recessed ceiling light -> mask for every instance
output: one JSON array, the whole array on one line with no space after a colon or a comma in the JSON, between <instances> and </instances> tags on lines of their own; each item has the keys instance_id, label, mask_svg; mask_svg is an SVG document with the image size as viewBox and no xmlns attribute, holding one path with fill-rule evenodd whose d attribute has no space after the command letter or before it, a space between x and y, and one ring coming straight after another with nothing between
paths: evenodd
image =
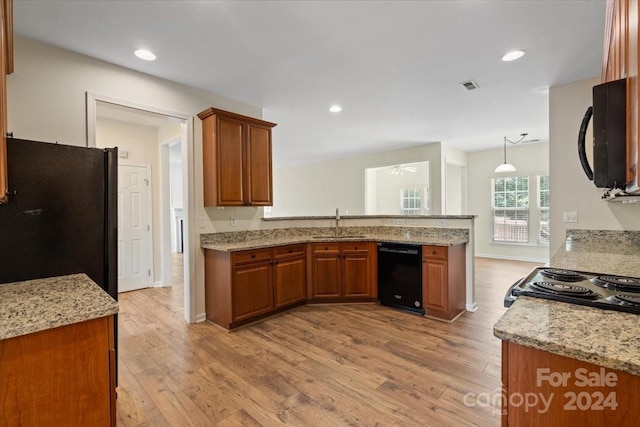
<instances>
[{"instance_id":1,"label":"recessed ceiling light","mask_svg":"<svg viewBox=\"0 0 640 427\"><path fill-rule=\"evenodd\" d=\"M137 57L144 60L151 61L156 59L156 55L149 51L144 49L139 49L134 52L134 53Z\"/></svg>"},{"instance_id":2,"label":"recessed ceiling light","mask_svg":"<svg viewBox=\"0 0 640 427\"><path fill-rule=\"evenodd\" d=\"M520 58L525 55L525 52L521 50L515 50L509 52L505 54L502 58L503 61L512 61Z\"/></svg>"},{"instance_id":3,"label":"recessed ceiling light","mask_svg":"<svg viewBox=\"0 0 640 427\"><path fill-rule=\"evenodd\" d=\"M337 113L342 111L342 108L338 105L332 105L329 109L329 111L333 113Z\"/></svg>"}]
</instances>

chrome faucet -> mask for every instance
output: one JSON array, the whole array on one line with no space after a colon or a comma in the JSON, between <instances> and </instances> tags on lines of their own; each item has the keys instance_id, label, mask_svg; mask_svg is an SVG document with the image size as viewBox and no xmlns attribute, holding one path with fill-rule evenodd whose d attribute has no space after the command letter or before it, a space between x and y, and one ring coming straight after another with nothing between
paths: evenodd
<instances>
[{"instance_id":1,"label":"chrome faucet","mask_svg":"<svg viewBox=\"0 0 640 427\"><path fill-rule=\"evenodd\" d=\"M340 219L339 208L336 208L336 214L335 218L336 222L336 227L335 231L336 237L339 233L339 223Z\"/></svg>"}]
</instances>

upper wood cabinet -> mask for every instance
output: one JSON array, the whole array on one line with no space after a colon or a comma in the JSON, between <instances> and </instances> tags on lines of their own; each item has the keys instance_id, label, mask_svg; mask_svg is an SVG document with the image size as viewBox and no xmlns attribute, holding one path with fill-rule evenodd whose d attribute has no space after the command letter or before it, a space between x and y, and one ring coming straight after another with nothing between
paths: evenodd
<instances>
[{"instance_id":1,"label":"upper wood cabinet","mask_svg":"<svg viewBox=\"0 0 640 427\"><path fill-rule=\"evenodd\" d=\"M638 164L640 149L640 108L639 104L640 94L640 89L638 81L638 51L640 47L638 40L638 23L640 19L640 8L637 0L609 0L607 4L605 27L602 74L601 79L603 83L624 78L627 78L627 192L632 193L640 193L640 186L638 175Z\"/></svg>"},{"instance_id":2,"label":"upper wood cabinet","mask_svg":"<svg viewBox=\"0 0 640 427\"><path fill-rule=\"evenodd\" d=\"M7 134L7 102L6 79L6 74L13 72L13 36L12 13L12 0L2 0L2 4L0 8L0 71L0 102L0 203L6 203L8 200L8 182L7 159L6 132Z\"/></svg>"},{"instance_id":3,"label":"upper wood cabinet","mask_svg":"<svg viewBox=\"0 0 640 427\"><path fill-rule=\"evenodd\" d=\"M197 115L203 122L203 160L204 206L269 206L273 204L271 143L271 130L276 124L213 108L209 108Z\"/></svg>"}]
</instances>

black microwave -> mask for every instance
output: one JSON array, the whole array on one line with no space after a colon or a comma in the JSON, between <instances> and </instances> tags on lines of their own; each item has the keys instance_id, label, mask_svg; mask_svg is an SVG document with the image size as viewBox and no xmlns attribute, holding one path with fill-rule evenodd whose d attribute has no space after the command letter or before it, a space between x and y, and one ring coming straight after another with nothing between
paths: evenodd
<instances>
[{"instance_id":1,"label":"black microwave","mask_svg":"<svg viewBox=\"0 0 640 427\"><path fill-rule=\"evenodd\" d=\"M601 84L593 87L593 106L588 108L582 121L579 132L578 143L579 158L583 169L589 179L594 181L595 187L613 189L625 189L627 184L626 179L627 156L626 135L627 120L626 115L627 87L627 78ZM586 137L588 125L593 115L593 170L589 164L586 152Z\"/></svg>"}]
</instances>

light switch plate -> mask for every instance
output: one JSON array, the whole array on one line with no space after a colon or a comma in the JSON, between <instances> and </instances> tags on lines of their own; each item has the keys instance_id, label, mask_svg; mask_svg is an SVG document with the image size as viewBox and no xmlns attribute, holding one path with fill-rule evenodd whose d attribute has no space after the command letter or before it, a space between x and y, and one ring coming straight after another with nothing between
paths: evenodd
<instances>
[{"instance_id":1,"label":"light switch plate","mask_svg":"<svg viewBox=\"0 0 640 427\"><path fill-rule=\"evenodd\" d=\"M563 215L563 222L566 223L577 223L578 221L578 216L577 212L564 212Z\"/></svg>"}]
</instances>

